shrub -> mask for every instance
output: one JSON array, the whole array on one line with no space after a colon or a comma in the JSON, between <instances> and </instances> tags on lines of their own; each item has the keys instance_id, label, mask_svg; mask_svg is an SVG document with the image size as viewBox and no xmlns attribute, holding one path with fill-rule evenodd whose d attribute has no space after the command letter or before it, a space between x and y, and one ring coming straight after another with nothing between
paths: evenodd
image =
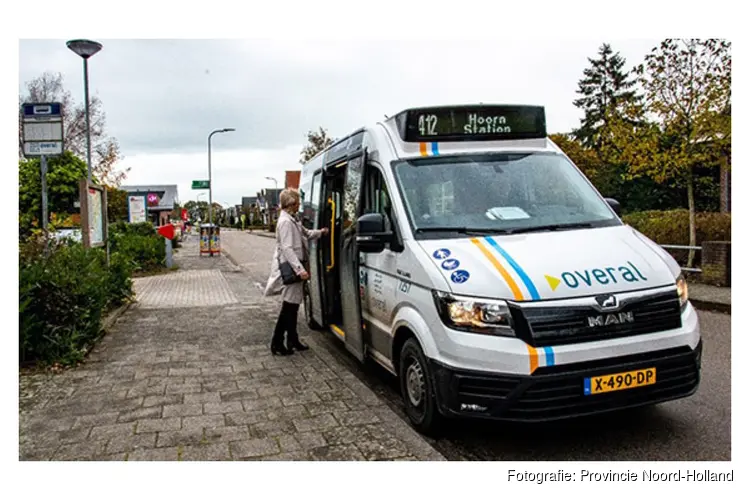
<instances>
[{"instance_id":1,"label":"shrub","mask_svg":"<svg viewBox=\"0 0 750 500\"><path fill-rule=\"evenodd\" d=\"M689 245L689 210L680 209L667 211L651 211L632 213L623 217L624 222L630 225L657 243L662 244ZM731 213L696 213L696 240L698 245L704 241L731 241Z\"/></svg>"},{"instance_id":2,"label":"shrub","mask_svg":"<svg viewBox=\"0 0 750 500\"><path fill-rule=\"evenodd\" d=\"M658 244L675 245L689 245L689 211L684 209L679 210L638 212L623 216L623 221L633 227ZM696 246L700 246L703 241L731 241L731 213L707 212L705 213L696 213ZM688 251L671 249L669 251L682 265L687 262ZM700 260L700 254L696 255Z\"/></svg>"},{"instance_id":3,"label":"shrub","mask_svg":"<svg viewBox=\"0 0 750 500\"><path fill-rule=\"evenodd\" d=\"M155 228L149 223L130 224L126 223L118 223L110 226L110 253L117 253L132 264L134 270L143 272L157 269L164 266L166 255L164 240L162 236L157 233Z\"/></svg>"},{"instance_id":4,"label":"shrub","mask_svg":"<svg viewBox=\"0 0 750 500\"><path fill-rule=\"evenodd\" d=\"M134 223L120 222L110 225L110 232L121 234L145 236L159 236L155 227L150 222Z\"/></svg>"},{"instance_id":5,"label":"shrub","mask_svg":"<svg viewBox=\"0 0 750 500\"><path fill-rule=\"evenodd\" d=\"M107 269L105 251L100 248L86 249L80 243L72 242L56 243L51 241L47 257L43 252L43 243L36 239L24 244L20 254L19 266L19 345L21 362L37 361L70 364L81 361L90 347L100 337L102 317L109 308L116 306L132 295L131 264L124 256L113 254Z\"/></svg>"}]
</instances>

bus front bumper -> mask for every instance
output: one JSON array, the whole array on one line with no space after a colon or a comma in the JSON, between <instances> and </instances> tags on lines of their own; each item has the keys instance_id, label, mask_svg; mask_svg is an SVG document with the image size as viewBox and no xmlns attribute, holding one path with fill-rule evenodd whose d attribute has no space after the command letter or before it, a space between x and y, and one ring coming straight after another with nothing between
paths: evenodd
<instances>
[{"instance_id":1,"label":"bus front bumper","mask_svg":"<svg viewBox=\"0 0 750 500\"><path fill-rule=\"evenodd\" d=\"M688 346L597 361L538 368L534 374L525 376L471 371L453 368L433 360L430 361L438 407L443 415L451 417L465 417L524 422L545 422L592 415L664 402L690 396L697 390L700 381L702 340L693 351ZM646 369L655 370L655 382L648 385L594 394L585 394L592 387L590 378Z\"/></svg>"}]
</instances>

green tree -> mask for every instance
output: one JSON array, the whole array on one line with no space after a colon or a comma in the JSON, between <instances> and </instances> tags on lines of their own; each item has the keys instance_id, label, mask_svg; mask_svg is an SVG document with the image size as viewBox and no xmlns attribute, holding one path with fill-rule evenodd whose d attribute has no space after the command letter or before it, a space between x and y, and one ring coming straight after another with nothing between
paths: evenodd
<instances>
[{"instance_id":1,"label":"green tree","mask_svg":"<svg viewBox=\"0 0 750 500\"><path fill-rule=\"evenodd\" d=\"M301 156L300 163L304 165L306 163L320 152L324 150L335 142L328 134L327 130L321 127L320 126L318 131L309 131L307 134L307 138L308 142L301 151Z\"/></svg>"},{"instance_id":2,"label":"green tree","mask_svg":"<svg viewBox=\"0 0 750 500\"><path fill-rule=\"evenodd\" d=\"M593 149L585 147L583 143L572 134L551 134L549 137L571 160L584 174L596 184L595 179L601 168L602 164L597 154Z\"/></svg>"},{"instance_id":3,"label":"green tree","mask_svg":"<svg viewBox=\"0 0 750 500\"><path fill-rule=\"evenodd\" d=\"M76 104L69 91L65 88L62 75L46 72L40 76L26 83L26 93L20 97L20 103L60 102L62 106L65 147L80 158L86 159L86 134L85 103ZM117 170L117 164L122 158L117 140L106 135L106 118L101 100L93 94L90 98L89 110L90 116L90 132L92 148L92 172L103 183L113 186L119 186L126 176L129 168ZM22 130L19 112L19 157L23 157Z\"/></svg>"},{"instance_id":4,"label":"green tree","mask_svg":"<svg viewBox=\"0 0 750 500\"><path fill-rule=\"evenodd\" d=\"M611 114L616 148L629 165L629 176L634 177L647 176L660 183L673 180L686 190L689 215L690 246L696 246L695 203L696 169L716 160L717 156L728 149L731 142L731 58L730 42L714 39L702 40L694 39L682 40L666 39L645 58L645 62L635 69L646 96L644 106L632 106L624 119ZM627 118L642 116L644 112L652 115L656 122L635 124ZM695 254L691 251L688 258L688 266L692 266Z\"/></svg>"},{"instance_id":5,"label":"green tree","mask_svg":"<svg viewBox=\"0 0 750 500\"><path fill-rule=\"evenodd\" d=\"M627 167L611 145L612 141L612 131L609 126L609 118L612 114L622 117L625 107L640 103L640 98L635 90L635 80L625 68L625 59L608 44L604 43L600 46L597 59L588 58L590 66L583 71L583 78L579 80L577 92L580 96L573 104L584 112L581 122L581 126L573 131L570 141L577 141L582 146L577 155L587 154L587 175L601 192L618 199L623 205L624 209L635 208L632 190L625 178ZM567 147L573 147L575 142L568 142ZM599 160L597 165L594 156Z\"/></svg>"},{"instance_id":6,"label":"green tree","mask_svg":"<svg viewBox=\"0 0 750 500\"><path fill-rule=\"evenodd\" d=\"M87 168L85 162L67 150L62 156L50 158L47 163L47 188L48 214L72 214L79 213L80 209L75 207L75 203L79 200L80 180L87 177ZM19 163L19 234L23 239L30 234L32 229L41 227L42 211L41 171L39 159L21 159Z\"/></svg>"},{"instance_id":7,"label":"green tree","mask_svg":"<svg viewBox=\"0 0 750 500\"><path fill-rule=\"evenodd\" d=\"M173 208L172 212L170 214L170 218L174 220L181 220L182 216L181 214L182 212L182 207L179 203L175 202Z\"/></svg>"},{"instance_id":8,"label":"green tree","mask_svg":"<svg viewBox=\"0 0 750 500\"><path fill-rule=\"evenodd\" d=\"M108 221L111 223L128 220L128 197L127 192L113 187L107 186L107 201Z\"/></svg>"},{"instance_id":9,"label":"green tree","mask_svg":"<svg viewBox=\"0 0 750 500\"><path fill-rule=\"evenodd\" d=\"M188 211L188 212L193 219L200 218L204 222L208 222L208 203L205 201L197 201L191 200L186 202L184 206Z\"/></svg>"},{"instance_id":10,"label":"green tree","mask_svg":"<svg viewBox=\"0 0 750 500\"><path fill-rule=\"evenodd\" d=\"M606 130L608 118L612 113L621 113L624 105L638 103L639 97L634 89L636 83L627 70L623 70L626 60L620 54L613 51L610 45L605 43L600 47L597 59L588 59L591 66L583 70L584 76L578 83L577 93L582 96L574 101L574 105L584 112L580 128L573 131L573 135L582 142L584 146L599 150L606 139L607 134Z\"/></svg>"}]
</instances>

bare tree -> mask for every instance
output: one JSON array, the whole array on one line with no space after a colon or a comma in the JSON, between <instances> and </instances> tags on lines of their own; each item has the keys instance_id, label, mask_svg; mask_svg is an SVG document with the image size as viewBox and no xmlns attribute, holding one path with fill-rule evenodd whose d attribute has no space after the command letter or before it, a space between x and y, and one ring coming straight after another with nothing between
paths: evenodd
<instances>
[{"instance_id":1,"label":"bare tree","mask_svg":"<svg viewBox=\"0 0 750 500\"><path fill-rule=\"evenodd\" d=\"M62 75L46 72L40 76L26 83L26 94L19 97L19 108L22 103L60 102L62 106L65 147L80 158L86 158L86 134L85 103L76 104L71 95L70 91L65 88ZM122 158L117 140L106 135L106 119L101 100L96 96L90 96L89 110L90 116L90 131L92 147L92 173L100 182L112 186L119 186L126 176L130 168L117 170L116 165ZM22 119L19 112L19 158L24 157L22 137Z\"/></svg>"},{"instance_id":2,"label":"bare tree","mask_svg":"<svg viewBox=\"0 0 750 500\"><path fill-rule=\"evenodd\" d=\"M308 144L302 149L300 163L304 165L306 163L320 152L324 150L334 143L334 139L329 136L327 130L321 127L320 126L318 131L309 131L307 134Z\"/></svg>"}]
</instances>

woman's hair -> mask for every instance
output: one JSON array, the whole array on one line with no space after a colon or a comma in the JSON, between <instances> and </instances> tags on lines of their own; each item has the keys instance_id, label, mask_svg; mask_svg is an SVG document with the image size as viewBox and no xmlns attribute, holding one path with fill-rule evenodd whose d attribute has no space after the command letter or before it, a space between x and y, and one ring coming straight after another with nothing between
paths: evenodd
<instances>
[{"instance_id":1,"label":"woman's hair","mask_svg":"<svg viewBox=\"0 0 750 500\"><path fill-rule=\"evenodd\" d=\"M283 190L280 194L279 201L281 209L285 210L291 207L297 203L300 199L300 193L295 189L289 188Z\"/></svg>"}]
</instances>

